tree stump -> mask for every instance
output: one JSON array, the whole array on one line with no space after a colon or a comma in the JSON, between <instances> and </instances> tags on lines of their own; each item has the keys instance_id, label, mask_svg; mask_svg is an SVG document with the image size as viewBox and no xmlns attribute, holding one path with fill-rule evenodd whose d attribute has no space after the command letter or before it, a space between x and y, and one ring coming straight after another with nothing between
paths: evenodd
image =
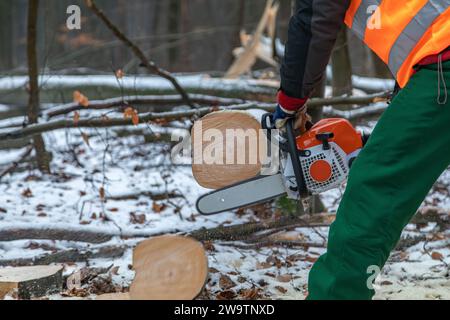
<instances>
[{"instance_id":1,"label":"tree stump","mask_svg":"<svg viewBox=\"0 0 450 320\"><path fill-rule=\"evenodd\" d=\"M63 278L62 276L63 266L34 266L32 267L6 268L0 270L0 299L11 293L15 295L19 299L28 299L47 296L48 295L61 292L63 284Z\"/></svg>"},{"instance_id":2,"label":"tree stump","mask_svg":"<svg viewBox=\"0 0 450 320\"><path fill-rule=\"evenodd\" d=\"M161 236L143 242L138 245L134 251L133 258L133 265L136 272L136 277L130 289L130 296L132 300L193 300L200 294L203 289L207 279L208 273L208 263L205 251L201 243L190 238L179 236Z\"/></svg>"},{"instance_id":3,"label":"tree stump","mask_svg":"<svg viewBox=\"0 0 450 320\"><path fill-rule=\"evenodd\" d=\"M267 140L260 123L255 116L249 113L241 111L222 111L209 114L195 123L192 129L192 135L193 164L192 166L193 176L200 185L208 189L219 189L249 179L256 177L260 174L267 152Z\"/></svg>"}]
</instances>

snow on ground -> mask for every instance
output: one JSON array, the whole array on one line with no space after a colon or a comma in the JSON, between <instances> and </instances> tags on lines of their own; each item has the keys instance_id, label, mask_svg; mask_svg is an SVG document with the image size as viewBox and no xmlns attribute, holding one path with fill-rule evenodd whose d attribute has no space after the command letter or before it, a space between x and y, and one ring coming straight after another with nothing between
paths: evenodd
<instances>
[{"instance_id":1,"label":"snow on ground","mask_svg":"<svg viewBox=\"0 0 450 320\"><path fill-rule=\"evenodd\" d=\"M117 137L114 130L94 130L62 130L45 135L45 140L53 156L52 166L53 172L52 176L44 178L28 165L21 165L14 175L5 177L0 184L0 231L15 228L57 228L78 231L90 231L115 235L109 242L99 245L67 241L27 240L0 242L0 261L23 258L30 258L57 251L75 249L85 249L94 250L102 246L126 247L125 253L122 257L111 259L89 259L89 267L117 267L112 277L115 284L126 289L135 275L130 268L133 246L148 236L164 233L188 232L202 228L211 228L216 226L237 224L258 219L255 215L249 213L241 216L231 212L210 217L201 216L196 213L195 200L206 191L194 182L189 165L170 165L170 147L166 144L146 143L143 136ZM209 281L201 299L246 298L275 299L303 299L307 292L307 276L312 265L325 250L321 248L328 232L327 228L320 229L298 229L281 236L318 244L318 248L300 249L290 249L279 246L258 249L240 248L240 243L214 242L206 245L211 269ZM377 299L449 299L450 289L448 267L450 262L449 233L435 234L435 225L417 227L411 224L405 232L405 236L427 235L430 239L393 255L377 282ZM446 171L425 204L446 208L450 208L449 192L450 172ZM327 192L322 196L329 210L335 210L344 189ZM0 151L0 169L4 168L19 155L19 151ZM160 201L151 200L146 192L151 192L155 194L181 193L184 197ZM86 266L86 262L65 266L66 275ZM137 128L149 134L158 131L157 127L149 125ZM62 298L59 294L51 299Z\"/></svg>"}]
</instances>

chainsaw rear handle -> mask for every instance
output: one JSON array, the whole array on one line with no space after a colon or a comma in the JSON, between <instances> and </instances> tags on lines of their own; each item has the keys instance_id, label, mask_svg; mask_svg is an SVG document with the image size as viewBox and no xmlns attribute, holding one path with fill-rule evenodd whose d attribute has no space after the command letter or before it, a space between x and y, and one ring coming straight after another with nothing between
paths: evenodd
<instances>
[{"instance_id":1,"label":"chainsaw rear handle","mask_svg":"<svg viewBox=\"0 0 450 320\"><path fill-rule=\"evenodd\" d=\"M300 160L301 150L298 150L296 141L295 126L296 119L294 117L288 119L285 126L286 130L286 142L284 143L280 142L279 147L285 152L289 153L292 163L295 176L297 183L298 191L301 197L308 197L309 193L305 182ZM273 114L268 113L263 115L262 120L262 127L265 131L268 138L269 143L270 143L272 136L270 131L276 129L275 123L273 119ZM308 130L313 127L313 123L308 122L306 126Z\"/></svg>"}]
</instances>

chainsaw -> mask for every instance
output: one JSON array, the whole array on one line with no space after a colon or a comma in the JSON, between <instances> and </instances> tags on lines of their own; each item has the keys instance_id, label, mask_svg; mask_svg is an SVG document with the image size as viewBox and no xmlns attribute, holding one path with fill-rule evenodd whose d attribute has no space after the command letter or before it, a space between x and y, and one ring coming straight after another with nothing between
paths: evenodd
<instances>
[{"instance_id":1,"label":"chainsaw","mask_svg":"<svg viewBox=\"0 0 450 320\"><path fill-rule=\"evenodd\" d=\"M262 118L262 126L269 142L276 138L279 146L279 168L278 173L272 175L260 176L209 193L200 197L197 202L197 210L203 215L211 215L246 207L266 202L282 196L286 196L291 199L302 200L338 187L346 181L352 164L362 150L368 139L369 135L357 131L350 122L344 119L324 119L315 124L307 123L307 131L303 134L297 134L294 128L296 119L290 119L283 130L278 132L277 137L272 137L275 127L272 114L265 114Z\"/></svg>"}]
</instances>

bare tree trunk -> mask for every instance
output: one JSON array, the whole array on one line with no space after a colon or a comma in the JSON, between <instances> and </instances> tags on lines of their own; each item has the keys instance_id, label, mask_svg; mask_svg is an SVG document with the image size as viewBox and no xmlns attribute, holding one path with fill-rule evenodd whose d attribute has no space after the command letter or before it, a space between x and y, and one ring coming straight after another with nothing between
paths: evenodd
<instances>
[{"instance_id":1,"label":"bare tree trunk","mask_svg":"<svg viewBox=\"0 0 450 320\"><path fill-rule=\"evenodd\" d=\"M375 77L389 79L393 78L392 77L392 75L387 66L375 53L371 51L371 56L373 64L374 69Z\"/></svg>"},{"instance_id":2,"label":"bare tree trunk","mask_svg":"<svg viewBox=\"0 0 450 320\"><path fill-rule=\"evenodd\" d=\"M28 17L27 53L28 58L29 86L28 120L30 125L38 122L39 110L40 110L38 77L39 73L38 67L37 48L37 24L39 4L39 0L29 0ZM36 157L38 169L43 173L50 173L50 157L45 148L45 144L42 135L34 135L33 140L34 148L36 153Z\"/></svg>"},{"instance_id":3,"label":"bare tree trunk","mask_svg":"<svg viewBox=\"0 0 450 320\"><path fill-rule=\"evenodd\" d=\"M169 5L167 15L168 15L167 22L168 34L178 34L180 29L179 26L181 4L179 0L169 0ZM177 46L171 46L168 48L169 70L176 70L176 62L178 61L179 53ZM174 40L170 43L174 43L178 40Z\"/></svg>"},{"instance_id":4,"label":"bare tree trunk","mask_svg":"<svg viewBox=\"0 0 450 320\"><path fill-rule=\"evenodd\" d=\"M12 48L13 44L12 33L12 19L11 10L12 5L11 1L4 1L0 1L0 21L2 22L2 26L0 29L0 39L2 39L2 43L0 46L0 70L7 70L12 69Z\"/></svg>"},{"instance_id":5,"label":"bare tree trunk","mask_svg":"<svg viewBox=\"0 0 450 320\"><path fill-rule=\"evenodd\" d=\"M181 64L178 69L180 69L184 72L193 72L191 57L190 42L185 40L181 42L179 62ZM191 28L191 23L189 13L190 15L189 8L189 0L180 0L180 24L181 34L187 34Z\"/></svg>"},{"instance_id":6,"label":"bare tree trunk","mask_svg":"<svg viewBox=\"0 0 450 320\"><path fill-rule=\"evenodd\" d=\"M336 43L332 56L332 67L333 73L332 82L333 92L333 96L339 96L346 95L351 96L353 88L352 83L352 70L350 58L348 49L347 34L347 29L343 28L339 34ZM347 109L351 106L343 106L342 109Z\"/></svg>"}]
</instances>

